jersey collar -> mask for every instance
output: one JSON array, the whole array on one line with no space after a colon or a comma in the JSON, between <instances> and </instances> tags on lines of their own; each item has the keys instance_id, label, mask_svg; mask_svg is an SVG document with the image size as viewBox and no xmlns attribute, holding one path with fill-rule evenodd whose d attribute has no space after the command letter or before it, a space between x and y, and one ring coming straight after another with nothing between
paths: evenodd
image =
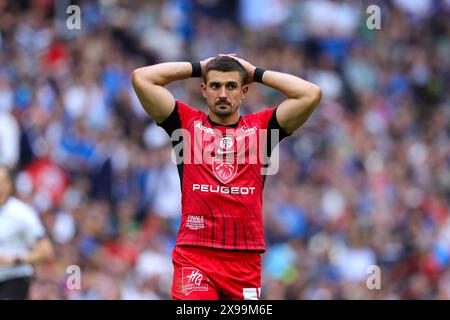
<instances>
[{"instance_id":1,"label":"jersey collar","mask_svg":"<svg viewBox=\"0 0 450 320\"><path fill-rule=\"evenodd\" d=\"M239 116L239 118L237 122L233 124L225 125L215 122L214 121L210 119L209 115L207 115L208 121L214 126L231 127L235 128L236 127L237 127L241 119L241 116Z\"/></svg>"}]
</instances>

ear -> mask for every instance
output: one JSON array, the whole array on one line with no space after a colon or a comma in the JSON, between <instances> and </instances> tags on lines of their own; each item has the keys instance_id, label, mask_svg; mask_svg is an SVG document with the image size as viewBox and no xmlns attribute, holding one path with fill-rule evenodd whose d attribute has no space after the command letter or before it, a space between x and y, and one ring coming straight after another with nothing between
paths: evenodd
<instances>
[{"instance_id":1,"label":"ear","mask_svg":"<svg viewBox=\"0 0 450 320\"><path fill-rule=\"evenodd\" d=\"M250 85L244 85L242 88L242 98L243 100L246 96L248 92L249 86Z\"/></svg>"},{"instance_id":2,"label":"ear","mask_svg":"<svg viewBox=\"0 0 450 320\"><path fill-rule=\"evenodd\" d=\"M206 98L206 93L207 85L205 83L201 82L201 92L203 97Z\"/></svg>"}]
</instances>

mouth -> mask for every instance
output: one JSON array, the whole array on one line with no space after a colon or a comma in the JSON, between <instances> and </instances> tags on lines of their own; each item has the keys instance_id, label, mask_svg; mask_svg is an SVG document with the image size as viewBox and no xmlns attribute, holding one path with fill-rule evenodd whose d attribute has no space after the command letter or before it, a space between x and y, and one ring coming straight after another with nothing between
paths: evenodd
<instances>
[{"instance_id":1,"label":"mouth","mask_svg":"<svg viewBox=\"0 0 450 320\"><path fill-rule=\"evenodd\" d=\"M225 108L230 107L230 104L228 103L217 103L216 106L220 109L227 109Z\"/></svg>"}]
</instances>

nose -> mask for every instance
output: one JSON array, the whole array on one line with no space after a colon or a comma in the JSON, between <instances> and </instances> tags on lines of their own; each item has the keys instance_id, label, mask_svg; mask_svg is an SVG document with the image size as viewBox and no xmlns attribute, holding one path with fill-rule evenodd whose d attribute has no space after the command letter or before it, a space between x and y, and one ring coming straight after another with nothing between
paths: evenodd
<instances>
[{"instance_id":1,"label":"nose","mask_svg":"<svg viewBox=\"0 0 450 320\"><path fill-rule=\"evenodd\" d=\"M227 97L226 89L225 86L222 86L220 89L219 94L219 98L222 99L226 99Z\"/></svg>"}]
</instances>

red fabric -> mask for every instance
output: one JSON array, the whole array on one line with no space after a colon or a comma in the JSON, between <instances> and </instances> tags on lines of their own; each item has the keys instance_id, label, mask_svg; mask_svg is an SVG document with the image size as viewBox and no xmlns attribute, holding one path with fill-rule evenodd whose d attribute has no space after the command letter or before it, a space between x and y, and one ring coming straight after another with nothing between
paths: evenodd
<instances>
[{"instance_id":1,"label":"red fabric","mask_svg":"<svg viewBox=\"0 0 450 320\"><path fill-rule=\"evenodd\" d=\"M107 254L118 257L123 261L127 262L130 265L135 265L139 254L139 249L136 244L122 239L122 242L111 242L104 244L104 248Z\"/></svg>"},{"instance_id":2,"label":"red fabric","mask_svg":"<svg viewBox=\"0 0 450 320\"><path fill-rule=\"evenodd\" d=\"M261 259L260 254L256 252L240 251L230 251L196 247L176 246L173 252L174 275L172 289L172 299L177 300L227 300L260 299L261 277Z\"/></svg>"},{"instance_id":3,"label":"red fabric","mask_svg":"<svg viewBox=\"0 0 450 320\"><path fill-rule=\"evenodd\" d=\"M240 117L237 127L229 127L213 124L207 117L205 113L178 101L178 111L181 121L181 128L185 130L183 141L184 159L182 182L182 206L183 210L177 245L188 245L233 250L250 250L265 251L262 210L262 198L264 177L261 173L263 166L262 156L265 152L267 130L269 121L275 109L269 109ZM205 158L204 153L210 155Z\"/></svg>"},{"instance_id":4,"label":"red fabric","mask_svg":"<svg viewBox=\"0 0 450 320\"><path fill-rule=\"evenodd\" d=\"M69 177L66 171L55 163L49 159L39 159L33 162L26 168L26 172L30 175L34 189L39 191L44 192L49 195L54 205L55 204L60 204L62 200L69 183Z\"/></svg>"}]
</instances>

